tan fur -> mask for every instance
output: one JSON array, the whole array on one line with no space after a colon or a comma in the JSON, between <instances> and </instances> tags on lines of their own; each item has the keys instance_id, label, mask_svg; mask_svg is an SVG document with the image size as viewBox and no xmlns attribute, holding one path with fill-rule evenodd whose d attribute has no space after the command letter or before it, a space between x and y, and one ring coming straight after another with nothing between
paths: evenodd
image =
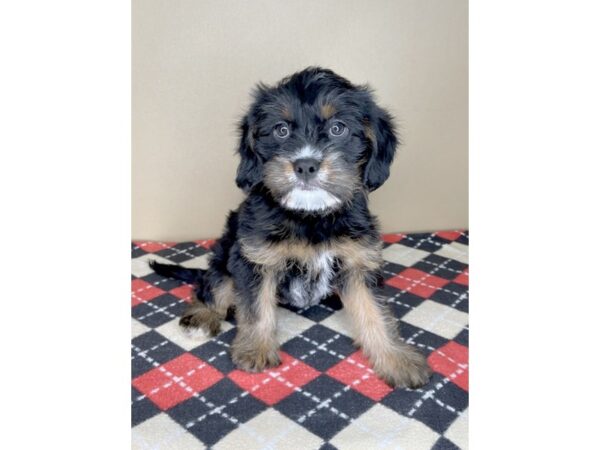
<instances>
[{"instance_id":1,"label":"tan fur","mask_svg":"<svg viewBox=\"0 0 600 450\"><path fill-rule=\"evenodd\" d=\"M268 243L259 241L241 240L242 254L261 269L262 280L255 307L251 309L241 309L241 304L237 311L238 331L232 347L232 359L243 370L258 371L278 365L280 361L277 351L275 310L277 302L277 275L285 271L290 261L297 261L310 271L317 266L319 256L325 251L342 260L344 283L340 296L356 331L356 341L372 364L375 372L392 386L418 387L428 382L431 372L424 357L411 346L401 341L393 317L377 300L365 280L365 274L375 270L381 265L381 242L377 240L341 238L313 246L305 242L289 240L278 243Z\"/></svg>"},{"instance_id":2,"label":"tan fur","mask_svg":"<svg viewBox=\"0 0 600 450\"><path fill-rule=\"evenodd\" d=\"M377 145L376 144L376 138L375 133L370 122L366 121L365 124L365 136L371 141L373 146Z\"/></svg>"},{"instance_id":3,"label":"tan fur","mask_svg":"<svg viewBox=\"0 0 600 450\"><path fill-rule=\"evenodd\" d=\"M321 106L321 108L320 113L321 111L321 117L326 120L330 118L336 113L336 109L335 108L332 104L328 103L327 103Z\"/></svg>"},{"instance_id":4,"label":"tan fur","mask_svg":"<svg viewBox=\"0 0 600 450\"><path fill-rule=\"evenodd\" d=\"M411 346L402 342L397 332L394 320L390 313L378 303L372 292L366 285L361 272L356 270L349 273L344 289L340 294L343 304L349 315L355 329L357 343L361 346L364 353L372 364L374 371L388 383L394 386L419 387L428 381L431 372L424 357Z\"/></svg>"},{"instance_id":5,"label":"tan fur","mask_svg":"<svg viewBox=\"0 0 600 450\"><path fill-rule=\"evenodd\" d=\"M308 243L290 240L283 241L279 243L267 243L259 241L241 240L242 252L245 257L254 263L273 271L283 271L291 260L297 261L301 264L309 265L324 252L330 252L333 256L341 259L344 264L364 270L375 270L381 265L381 245L380 241L370 242L365 239L355 240L348 238L342 238L315 245L309 245Z\"/></svg>"},{"instance_id":6,"label":"tan fur","mask_svg":"<svg viewBox=\"0 0 600 450\"><path fill-rule=\"evenodd\" d=\"M356 192L362 189L362 180L357 167L349 168L344 162L340 151L327 154L321 162L321 166L318 175L318 186L335 197L340 200L340 205L350 200ZM264 182L276 199L282 199L294 189L297 181L292 162L287 158L280 156L275 156L264 164Z\"/></svg>"},{"instance_id":7,"label":"tan fur","mask_svg":"<svg viewBox=\"0 0 600 450\"><path fill-rule=\"evenodd\" d=\"M179 324L189 331L199 328L203 330L210 336L216 336L221 330L221 323L226 317L228 308L234 304L235 298L235 294L231 278L226 278L222 283L213 290L214 302L208 304L196 298L181 317Z\"/></svg>"},{"instance_id":8,"label":"tan fur","mask_svg":"<svg viewBox=\"0 0 600 450\"><path fill-rule=\"evenodd\" d=\"M234 305L235 298L235 293L232 278L226 278L222 283L213 290L214 302L215 311L224 318L226 316L228 308Z\"/></svg>"},{"instance_id":9,"label":"tan fur","mask_svg":"<svg viewBox=\"0 0 600 450\"><path fill-rule=\"evenodd\" d=\"M280 365L280 359L277 352L278 346L276 338L276 322L277 286L275 275L271 270L263 273L254 309L249 310L240 305L236 311L236 317L238 324L238 331L232 345L232 359L237 366L248 371L261 371L269 367Z\"/></svg>"},{"instance_id":10,"label":"tan fur","mask_svg":"<svg viewBox=\"0 0 600 450\"><path fill-rule=\"evenodd\" d=\"M274 273L268 272L263 275L256 304L257 306L257 317L258 321L254 323L254 328L260 335L265 336L270 333L274 333L276 326L276 314L275 314L277 303L277 285Z\"/></svg>"},{"instance_id":11,"label":"tan fur","mask_svg":"<svg viewBox=\"0 0 600 450\"><path fill-rule=\"evenodd\" d=\"M238 342L237 359L243 367L256 368L268 363L269 355L275 355L273 339L275 326L274 305L271 301L276 294L276 274L285 271L290 261L296 261L306 266L309 271L316 263L321 253L327 251L342 261L345 282L340 296L356 330L357 342L373 365L375 372L392 386L418 387L427 382L430 375L430 370L424 357L411 346L401 342L393 318L383 306L381 306L365 282L365 273L376 270L381 264L381 242L362 239L355 240L343 238L316 245L290 240L277 243L242 241L242 252L246 258L261 267L264 279L259 293L258 312L259 320L243 326ZM245 317L241 317L240 323L244 323Z\"/></svg>"},{"instance_id":12,"label":"tan fur","mask_svg":"<svg viewBox=\"0 0 600 450\"><path fill-rule=\"evenodd\" d=\"M286 105L282 107L281 113L283 118L288 121L291 121L293 117L291 111L287 105Z\"/></svg>"},{"instance_id":13,"label":"tan fur","mask_svg":"<svg viewBox=\"0 0 600 450\"><path fill-rule=\"evenodd\" d=\"M361 178L357 168L351 169L342 163L340 152L334 152L327 154L321 163L320 171L323 175L323 179L321 185L324 189L338 194L338 197L349 199L349 197L362 188ZM342 187L346 197L340 195L339 188Z\"/></svg>"},{"instance_id":14,"label":"tan fur","mask_svg":"<svg viewBox=\"0 0 600 450\"><path fill-rule=\"evenodd\" d=\"M280 156L277 156L268 161L264 166L264 179L270 190L277 196L281 196L288 192L291 186L293 185L295 176L292 162L287 159Z\"/></svg>"},{"instance_id":15,"label":"tan fur","mask_svg":"<svg viewBox=\"0 0 600 450\"><path fill-rule=\"evenodd\" d=\"M287 161L285 165L284 163L284 174L287 178L289 180L290 178L295 176L295 173L293 165L290 161Z\"/></svg>"}]
</instances>

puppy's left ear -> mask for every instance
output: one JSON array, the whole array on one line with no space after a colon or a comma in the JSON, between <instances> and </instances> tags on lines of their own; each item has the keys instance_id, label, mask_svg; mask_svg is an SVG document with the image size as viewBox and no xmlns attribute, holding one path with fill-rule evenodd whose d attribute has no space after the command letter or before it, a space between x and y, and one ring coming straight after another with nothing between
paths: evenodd
<instances>
[{"instance_id":1,"label":"puppy's left ear","mask_svg":"<svg viewBox=\"0 0 600 450\"><path fill-rule=\"evenodd\" d=\"M367 153L369 158L365 166L364 173L364 183L369 191L373 191L380 187L387 179L390 173L390 166L393 160L398 142L391 115L383 109L373 104L372 112L364 119L365 135L370 144L370 151Z\"/></svg>"},{"instance_id":2,"label":"puppy's left ear","mask_svg":"<svg viewBox=\"0 0 600 450\"><path fill-rule=\"evenodd\" d=\"M247 193L261 181L262 177L262 163L255 151L254 146L255 141L254 130L250 124L249 117L245 116L240 125L240 140L238 148L238 153L240 157L240 162L237 171L236 182L237 186Z\"/></svg>"}]
</instances>

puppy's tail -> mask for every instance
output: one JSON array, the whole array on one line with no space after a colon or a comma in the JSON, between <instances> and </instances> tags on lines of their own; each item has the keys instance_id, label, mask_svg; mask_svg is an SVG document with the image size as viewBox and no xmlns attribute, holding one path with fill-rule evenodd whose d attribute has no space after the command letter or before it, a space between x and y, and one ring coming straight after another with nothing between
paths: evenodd
<instances>
[{"instance_id":1,"label":"puppy's tail","mask_svg":"<svg viewBox=\"0 0 600 450\"><path fill-rule=\"evenodd\" d=\"M195 285L201 286L203 282L203 276L206 271L207 270L186 268L179 265L165 264L159 263L153 259L149 264L152 269L158 274L162 276L174 278Z\"/></svg>"}]
</instances>

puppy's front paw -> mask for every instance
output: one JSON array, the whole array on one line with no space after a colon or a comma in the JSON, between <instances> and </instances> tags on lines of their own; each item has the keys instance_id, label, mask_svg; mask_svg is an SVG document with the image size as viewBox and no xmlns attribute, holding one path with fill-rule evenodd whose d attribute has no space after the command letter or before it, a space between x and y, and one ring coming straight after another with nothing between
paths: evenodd
<instances>
[{"instance_id":1,"label":"puppy's front paw","mask_svg":"<svg viewBox=\"0 0 600 450\"><path fill-rule=\"evenodd\" d=\"M281 364L281 360L276 349L242 349L233 345L232 352L232 360L237 367L248 372L259 372L269 368L275 367Z\"/></svg>"},{"instance_id":2,"label":"puppy's front paw","mask_svg":"<svg viewBox=\"0 0 600 450\"><path fill-rule=\"evenodd\" d=\"M402 349L378 360L378 363L374 365L374 371L390 385L394 387L407 387L413 389L418 388L426 384L431 377L432 371L428 365L425 356L408 346L403 346Z\"/></svg>"}]
</instances>

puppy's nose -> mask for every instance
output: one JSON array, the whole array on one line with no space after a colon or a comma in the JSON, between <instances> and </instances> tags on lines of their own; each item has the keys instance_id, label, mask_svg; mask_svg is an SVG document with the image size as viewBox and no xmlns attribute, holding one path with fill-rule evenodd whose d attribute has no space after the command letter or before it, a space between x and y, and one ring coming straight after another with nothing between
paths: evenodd
<instances>
[{"instance_id":1,"label":"puppy's nose","mask_svg":"<svg viewBox=\"0 0 600 450\"><path fill-rule=\"evenodd\" d=\"M318 171L320 164L318 160L311 158L303 158L296 160L293 164L294 170L298 178L306 182L310 180L315 177Z\"/></svg>"}]
</instances>

